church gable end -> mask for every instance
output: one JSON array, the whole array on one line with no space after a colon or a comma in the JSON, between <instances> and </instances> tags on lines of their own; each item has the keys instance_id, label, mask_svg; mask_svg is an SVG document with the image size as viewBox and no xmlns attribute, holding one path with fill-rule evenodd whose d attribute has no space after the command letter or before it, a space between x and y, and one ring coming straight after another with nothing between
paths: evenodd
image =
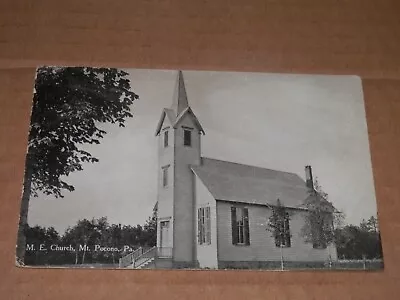
<instances>
[{"instance_id":1,"label":"church gable end","mask_svg":"<svg viewBox=\"0 0 400 300\"><path fill-rule=\"evenodd\" d=\"M200 123L190 107L189 107L184 111L183 110L182 114L178 116L176 122L175 120L174 128L176 128L183 125L184 127L183 123L191 122L192 127L196 128L201 134L205 134L205 133ZM190 118L190 122L189 120Z\"/></svg>"}]
</instances>

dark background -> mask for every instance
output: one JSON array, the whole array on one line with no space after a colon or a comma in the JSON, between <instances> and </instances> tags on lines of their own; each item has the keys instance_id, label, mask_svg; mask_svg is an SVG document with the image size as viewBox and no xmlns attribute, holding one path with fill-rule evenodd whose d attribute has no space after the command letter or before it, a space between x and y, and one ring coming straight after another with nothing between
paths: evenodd
<instances>
[{"instance_id":1,"label":"dark background","mask_svg":"<svg viewBox=\"0 0 400 300\"><path fill-rule=\"evenodd\" d=\"M179 1L145 0L138 1L72 0L68 1L14 0L0 2L0 226L0 298L9 299L117 299L215 299L219 298L238 299L398 299L400 288L400 141L400 2L387 0L283 0ZM41 64L53 64L149 68L192 69L309 73L324 74L356 74L363 78L372 159L385 264L384 272L271 272L243 271L188 271L72 270L22 269L15 267L14 258L22 180L34 76L34 67Z\"/></svg>"}]
</instances>

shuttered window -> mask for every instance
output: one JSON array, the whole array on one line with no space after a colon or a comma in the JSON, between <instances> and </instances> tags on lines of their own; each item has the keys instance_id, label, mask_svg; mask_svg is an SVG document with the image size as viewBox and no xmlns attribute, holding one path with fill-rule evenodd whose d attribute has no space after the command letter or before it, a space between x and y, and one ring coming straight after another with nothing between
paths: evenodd
<instances>
[{"instance_id":1,"label":"shuttered window","mask_svg":"<svg viewBox=\"0 0 400 300\"><path fill-rule=\"evenodd\" d=\"M204 207L198 209L198 242L200 245L207 244L211 244L211 224L210 207Z\"/></svg>"},{"instance_id":2,"label":"shuttered window","mask_svg":"<svg viewBox=\"0 0 400 300\"><path fill-rule=\"evenodd\" d=\"M240 207L231 207L231 212L232 234L232 244L237 245L250 245L250 239L249 220L248 209Z\"/></svg>"}]
</instances>

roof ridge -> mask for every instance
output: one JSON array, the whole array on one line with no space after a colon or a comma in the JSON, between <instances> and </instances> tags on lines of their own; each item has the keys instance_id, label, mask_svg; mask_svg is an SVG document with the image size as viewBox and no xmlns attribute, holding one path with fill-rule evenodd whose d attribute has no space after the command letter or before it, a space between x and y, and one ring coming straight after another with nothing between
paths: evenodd
<instances>
[{"instance_id":1,"label":"roof ridge","mask_svg":"<svg viewBox=\"0 0 400 300\"><path fill-rule=\"evenodd\" d=\"M224 160L212 158L202 156L201 158L204 159L212 160L222 162L233 164L241 166L253 167L254 168L266 170L275 171L279 172L293 175L297 176L301 178L298 174L291 172L284 171L273 169L262 167L257 166L253 165L246 164L235 162Z\"/></svg>"},{"instance_id":2,"label":"roof ridge","mask_svg":"<svg viewBox=\"0 0 400 300\"><path fill-rule=\"evenodd\" d=\"M191 168L193 172L210 192L215 199L224 199L227 201L237 201L252 204L263 204L267 203L271 204L278 199L284 202L286 206L297 207L307 198L307 190L305 182L299 175L292 173L243 164L205 157L202 157L202 164L198 165L192 165Z\"/></svg>"}]
</instances>

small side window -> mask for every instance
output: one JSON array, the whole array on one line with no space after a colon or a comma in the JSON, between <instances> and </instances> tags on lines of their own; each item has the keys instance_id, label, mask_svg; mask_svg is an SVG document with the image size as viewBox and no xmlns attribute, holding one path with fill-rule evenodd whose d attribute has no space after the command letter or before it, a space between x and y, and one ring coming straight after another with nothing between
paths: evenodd
<instances>
[{"instance_id":1,"label":"small side window","mask_svg":"<svg viewBox=\"0 0 400 300\"><path fill-rule=\"evenodd\" d=\"M162 169L162 181L163 187L167 187L168 185L168 166L164 167Z\"/></svg>"}]
</instances>

